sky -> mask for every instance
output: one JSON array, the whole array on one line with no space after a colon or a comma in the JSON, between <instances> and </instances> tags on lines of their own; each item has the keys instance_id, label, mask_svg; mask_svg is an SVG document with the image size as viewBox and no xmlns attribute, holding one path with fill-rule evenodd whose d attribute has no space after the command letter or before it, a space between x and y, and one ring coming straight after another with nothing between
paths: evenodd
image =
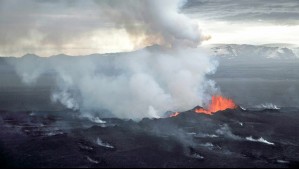
<instances>
[{"instance_id":1,"label":"sky","mask_svg":"<svg viewBox=\"0 0 299 169\"><path fill-rule=\"evenodd\" d=\"M140 21L139 17L145 10L139 6L138 0L127 0L127 4L122 0L86 0L82 1L76 0L0 0L0 56L21 56L27 53L33 53L43 56L48 56L63 53L70 55L85 55L95 53L105 53L129 51L135 50L143 47L149 44L140 43L140 41L149 40L147 31L141 31L146 23L134 21ZM204 35L208 37L201 45L218 44L252 44L256 45L278 43L299 44L299 0L293 0L192 0L186 1L184 1L178 10L198 23L199 27ZM167 9L168 4L164 3L161 7ZM132 21L132 17L134 22L125 22ZM123 17L116 16L123 15Z\"/></svg>"},{"instance_id":2,"label":"sky","mask_svg":"<svg viewBox=\"0 0 299 169\"><path fill-rule=\"evenodd\" d=\"M204 31L212 36L211 40L206 42L206 44L230 43L231 44L255 44L259 45L273 43L280 43L299 44L299 36L295 36L299 33L299 0L218 0L192 0L187 3L184 10L191 17L197 19Z\"/></svg>"}]
</instances>

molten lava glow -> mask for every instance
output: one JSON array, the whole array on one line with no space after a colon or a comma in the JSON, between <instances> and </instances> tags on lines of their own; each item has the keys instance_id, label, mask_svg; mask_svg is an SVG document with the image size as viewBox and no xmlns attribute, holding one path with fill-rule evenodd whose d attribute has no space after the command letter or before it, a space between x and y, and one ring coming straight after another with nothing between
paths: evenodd
<instances>
[{"instance_id":1,"label":"molten lava glow","mask_svg":"<svg viewBox=\"0 0 299 169\"><path fill-rule=\"evenodd\" d=\"M214 113L228 109L235 109L237 107L233 100L225 98L226 97L218 96L213 96L212 99L212 101L207 110L202 108L198 109L195 110L196 113L201 113L211 115Z\"/></svg>"},{"instance_id":2,"label":"molten lava glow","mask_svg":"<svg viewBox=\"0 0 299 169\"><path fill-rule=\"evenodd\" d=\"M171 113L170 117L175 117L179 115L181 113L177 112L172 114Z\"/></svg>"},{"instance_id":3,"label":"molten lava glow","mask_svg":"<svg viewBox=\"0 0 299 169\"><path fill-rule=\"evenodd\" d=\"M194 110L196 114L197 113L200 113L209 115L213 115L215 113L219 111L223 111L229 109L236 109L237 107L233 100L226 98L222 96L213 96L212 99L211 103L208 108L209 109L199 108ZM172 114L168 117L175 117L179 115L181 113L177 112Z\"/></svg>"}]
</instances>

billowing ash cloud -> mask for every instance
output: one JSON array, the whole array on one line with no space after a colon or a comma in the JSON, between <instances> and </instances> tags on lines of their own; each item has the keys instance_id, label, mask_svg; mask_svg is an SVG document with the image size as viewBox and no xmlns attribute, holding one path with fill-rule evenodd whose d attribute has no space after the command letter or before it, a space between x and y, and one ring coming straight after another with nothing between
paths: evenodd
<instances>
[{"instance_id":1,"label":"billowing ash cloud","mask_svg":"<svg viewBox=\"0 0 299 169\"><path fill-rule=\"evenodd\" d=\"M177 0L166 0L162 1L154 0L105 0L97 1L89 0L81 1L75 0L69 1L57 0L30 0L26 1L10 0L2 0L0 3L0 46L1 44L0 54L7 55L16 54L19 56L28 53L33 53L38 52L45 56L67 52L69 54L76 55L76 53L69 50L78 50L77 54L81 51L97 51L102 53L109 52L109 47L114 49L118 46L121 48L129 50L144 47L153 44L159 44L167 46L171 46L178 45L182 43L189 46L197 46L204 37L202 36L197 23L190 19L179 11L185 1ZM124 45L118 44L114 38L121 39L123 37L117 37L117 35L124 32L127 32L131 41L132 45ZM114 37L109 39L108 34L114 35ZM94 44L102 44L102 46L97 46Z\"/></svg>"},{"instance_id":2,"label":"billowing ash cloud","mask_svg":"<svg viewBox=\"0 0 299 169\"><path fill-rule=\"evenodd\" d=\"M156 0L138 1L107 1L100 1L98 5L102 5L103 14L117 26L123 27L129 32L131 36L137 38L143 35L146 37L138 42L150 45L159 44L165 47L154 46L150 48L128 53L104 55L99 55L73 58L67 57L51 57L47 59L32 56L30 57L24 57L12 63L16 68L17 73L21 76L24 82L28 84L33 84L41 76L50 72L55 73L57 88L51 97L53 101L62 103L69 108L78 109L82 112L96 112L100 113L103 110L107 110L117 117L121 118L140 119L146 117L162 117L166 111L178 111L187 110L199 105L203 105L216 90L214 86L214 82L206 79L206 75L214 72L217 65L214 61L198 48L191 48L200 44L202 37L197 24L178 11L184 3L178 0L173 1L167 0L160 1Z\"/></svg>"},{"instance_id":3,"label":"billowing ash cloud","mask_svg":"<svg viewBox=\"0 0 299 169\"><path fill-rule=\"evenodd\" d=\"M125 1L115 0L110 0L106 1L96 1L99 5L103 7L102 12L111 19L114 20L116 25L125 28L136 40L137 45L138 41L141 35L143 35L141 43L145 43L149 44L156 43L163 45L172 46L180 45L182 44L190 46L197 46L204 38L201 34L200 30L197 23L180 12L180 8L185 4L186 0L162 0L164 1L156 0L146 0L142 1L130 0Z\"/></svg>"}]
</instances>

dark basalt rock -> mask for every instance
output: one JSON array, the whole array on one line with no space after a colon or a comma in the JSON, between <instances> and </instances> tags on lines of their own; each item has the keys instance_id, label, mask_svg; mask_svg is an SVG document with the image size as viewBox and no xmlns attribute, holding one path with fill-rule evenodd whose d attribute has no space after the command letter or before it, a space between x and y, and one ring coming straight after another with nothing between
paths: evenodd
<instances>
[{"instance_id":1,"label":"dark basalt rock","mask_svg":"<svg viewBox=\"0 0 299 169\"><path fill-rule=\"evenodd\" d=\"M150 119L144 119L138 122L130 120L122 120L113 118L101 120L107 121L105 125L100 125L84 119L76 118L70 113L70 115L58 113L26 112L0 112L0 166L15 167L140 167L240 167L297 167L299 163L299 141L298 110L287 111L281 110L276 111L268 110L245 110L238 108L234 110L224 110L213 115L197 114L192 110L184 112L174 118Z\"/></svg>"}]
</instances>

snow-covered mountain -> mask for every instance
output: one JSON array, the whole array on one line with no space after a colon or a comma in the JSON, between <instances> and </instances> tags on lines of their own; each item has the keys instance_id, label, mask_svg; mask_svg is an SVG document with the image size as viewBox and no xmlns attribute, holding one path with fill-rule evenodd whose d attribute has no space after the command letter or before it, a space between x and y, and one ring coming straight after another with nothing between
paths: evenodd
<instances>
[{"instance_id":1,"label":"snow-covered mountain","mask_svg":"<svg viewBox=\"0 0 299 169\"><path fill-rule=\"evenodd\" d=\"M211 55L216 56L223 60L232 61L236 60L237 61L246 61L244 62L250 61L254 62L264 60L264 61L271 60L275 61L276 60L299 60L299 45L287 44L269 44L259 45L237 44L215 44L211 45L205 45L203 46ZM168 48L165 48L158 45L154 45L139 50L149 50L153 52L157 51L168 50ZM126 52L121 53L99 54L92 54L86 56L93 57L102 56L106 55L110 55L112 56L117 54L118 55L126 54ZM72 57L64 54L55 55L51 56L51 58L67 58ZM35 59L40 57L34 54L27 54L22 57L27 58ZM0 61L1 63L1 58L5 58L0 56Z\"/></svg>"},{"instance_id":2,"label":"snow-covered mountain","mask_svg":"<svg viewBox=\"0 0 299 169\"><path fill-rule=\"evenodd\" d=\"M271 59L299 59L299 49L297 45L280 44L256 45L248 45L226 44L220 44L218 45L212 45L206 46L206 47L212 55L218 56L225 59L233 59L237 60L242 59L250 60Z\"/></svg>"}]
</instances>

